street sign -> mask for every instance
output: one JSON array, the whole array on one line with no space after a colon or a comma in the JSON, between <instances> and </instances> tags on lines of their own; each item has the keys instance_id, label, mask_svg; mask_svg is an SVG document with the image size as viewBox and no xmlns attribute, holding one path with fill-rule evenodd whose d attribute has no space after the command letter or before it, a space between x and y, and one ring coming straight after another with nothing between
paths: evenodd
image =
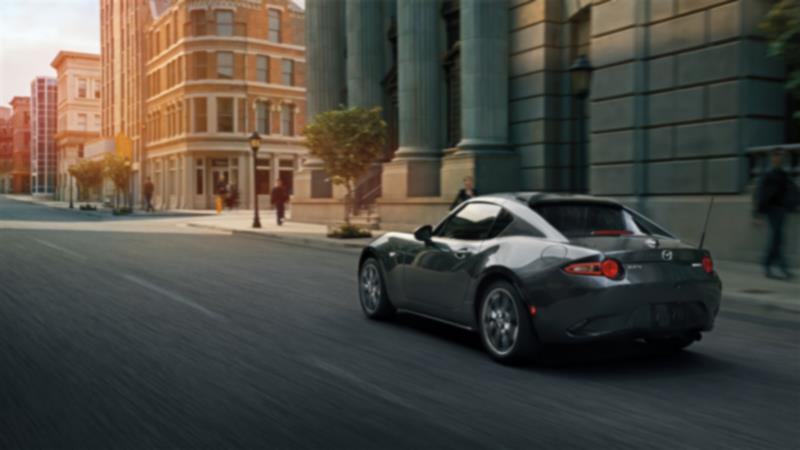
<instances>
[{"instance_id":1,"label":"street sign","mask_svg":"<svg viewBox=\"0 0 800 450\"><path fill-rule=\"evenodd\" d=\"M115 150L117 155L132 161L133 142L125 133L121 132L115 136Z\"/></svg>"}]
</instances>

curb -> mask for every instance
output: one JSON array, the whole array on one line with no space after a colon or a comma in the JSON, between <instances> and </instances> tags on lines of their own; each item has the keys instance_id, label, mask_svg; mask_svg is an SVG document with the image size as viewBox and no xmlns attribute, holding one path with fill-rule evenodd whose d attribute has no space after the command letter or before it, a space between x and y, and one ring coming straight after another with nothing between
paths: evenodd
<instances>
[{"instance_id":1,"label":"curb","mask_svg":"<svg viewBox=\"0 0 800 450\"><path fill-rule=\"evenodd\" d=\"M299 236L280 233L261 232L255 231L233 229L225 227L213 225L194 223L185 224L190 227L229 232L234 235L253 237L274 241L286 243L292 243L309 247L324 249L356 254L361 252L365 245L364 243L348 242L344 241L328 240L317 238L307 238Z\"/></svg>"},{"instance_id":2,"label":"curb","mask_svg":"<svg viewBox=\"0 0 800 450\"><path fill-rule=\"evenodd\" d=\"M758 313L770 315L775 314L779 314L785 317L791 317L793 320L800 321L800 302L797 303L796 307L788 307L780 302L765 300L753 300L754 296L740 293L727 293L723 290L722 306L721 311L730 310L741 312Z\"/></svg>"}]
</instances>

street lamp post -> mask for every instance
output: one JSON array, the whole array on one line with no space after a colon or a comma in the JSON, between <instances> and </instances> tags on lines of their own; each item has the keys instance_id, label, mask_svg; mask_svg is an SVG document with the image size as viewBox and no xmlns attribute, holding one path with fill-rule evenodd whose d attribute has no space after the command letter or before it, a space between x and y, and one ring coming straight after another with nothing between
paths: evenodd
<instances>
[{"instance_id":1,"label":"street lamp post","mask_svg":"<svg viewBox=\"0 0 800 450\"><path fill-rule=\"evenodd\" d=\"M125 160L125 165L128 177L128 187L127 185L128 190L127 201L129 212L133 213L132 183L133 179L132 178L132 169L131 171L132 165L130 159L126 157Z\"/></svg>"},{"instance_id":2,"label":"street lamp post","mask_svg":"<svg viewBox=\"0 0 800 450\"><path fill-rule=\"evenodd\" d=\"M577 180L573 180L571 184L572 190L585 191L588 186L585 186L586 180L585 172L586 152L585 150L586 140L585 110L586 106L585 102L590 88L591 73L593 69L585 55L580 55L569 69L572 92L575 96L577 105L576 111L577 115L576 134L577 145L575 147L577 155L574 154L572 160L573 164L577 163L578 173Z\"/></svg>"},{"instance_id":3,"label":"street lamp post","mask_svg":"<svg viewBox=\"0 0 800 450\"><path fill-rule=\"evenodd\" d=\"M249 138L249 142L253 157L253 182L254 188L253 192L254 212L254 216L252 228L261 228L259 213L258 191L257 180L257 156L261 143L261 138L257 131L254 131Z\"/></svg>"}]
</instances>

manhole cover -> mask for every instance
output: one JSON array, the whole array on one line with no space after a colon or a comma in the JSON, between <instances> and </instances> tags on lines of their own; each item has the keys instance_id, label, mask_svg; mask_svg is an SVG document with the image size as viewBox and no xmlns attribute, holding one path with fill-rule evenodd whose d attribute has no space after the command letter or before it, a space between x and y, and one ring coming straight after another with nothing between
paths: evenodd
<instances>
[{"instance_id":1,"label":"manhole cover","mask_svg":"<svg viewBox=\"0 0 800 450\"><path fill-rule=\"evenodd\" d=\"M744 289L746 290L742 290L739 292L750 294L769 294L773 291L764 290L760 289Z\"/></svg>"}]
</instances>

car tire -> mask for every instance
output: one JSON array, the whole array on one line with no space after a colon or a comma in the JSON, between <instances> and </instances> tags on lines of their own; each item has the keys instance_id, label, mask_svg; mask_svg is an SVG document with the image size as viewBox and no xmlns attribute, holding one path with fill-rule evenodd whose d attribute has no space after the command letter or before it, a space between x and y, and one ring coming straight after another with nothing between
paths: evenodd
<instances>
[{"instance_id":1,"label":"car tire","mask_svg":"<svg viewBox=\"0 0 800 450\"><path fill-rule=\"evenodd\" d=\"M493 359L504 364L520 364L534 361L541 351L542 347L534 331L532 322L517 290L511 283L504 281L496 281L483 290L479 296L478 325L480 336L485 349Z\"/></svg>"},{"instance_id":2,"label":"car tire","mask_svg":"<svg viewBox=\"0 0 800 450\"><path fill-rule=\"evenodd\" d=\"M661 338L654 338L646 339L646 342L652 347L660 351L669 352L678 352L688 347L696 341L695 337L691 336L679 336L681 337Z\"/></svg>"},{"instance_id":3,"label":"car tire","mask_svg":"<svg viewBox=\"0 0 800 450\"><path fill-rule=\"evenodd\" d=\"M369 257L364 261L359 270L359 275L358 279L359 287L359 298L362 310L368 318L378 320L390 318L394 315L395 309L389 299L381 268L377 260L373 257Z\"/></svg>"}]
</instances>

